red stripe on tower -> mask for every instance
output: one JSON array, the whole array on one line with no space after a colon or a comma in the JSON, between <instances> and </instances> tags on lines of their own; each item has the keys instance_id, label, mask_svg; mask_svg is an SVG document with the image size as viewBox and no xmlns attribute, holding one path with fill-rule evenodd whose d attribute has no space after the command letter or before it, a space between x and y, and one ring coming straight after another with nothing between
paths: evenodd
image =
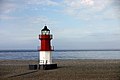
<instances>
[{"instance_id":1,"label":"red stripe on tower","mask_svg":"<svg viewBox=\"0 0 120 80\"><path fill-rule=\"evenodd\" d=\"M41 46L39 50L42 51L52 51L53 50L51 46L51 40L53 37L50 33L50 31L47 27L46 25L41 31L41 35L39 35L39 39L41 40Z\"/></svg>"}]
</instances>

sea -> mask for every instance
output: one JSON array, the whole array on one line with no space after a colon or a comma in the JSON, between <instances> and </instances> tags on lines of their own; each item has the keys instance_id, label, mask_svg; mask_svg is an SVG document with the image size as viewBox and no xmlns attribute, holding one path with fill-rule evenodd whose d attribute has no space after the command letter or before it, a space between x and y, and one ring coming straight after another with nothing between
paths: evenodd
<instances>
[{"instance_id":1,"label":"sea","mask_svg":"<svg viewBox=\"0 0 120 80\"><path fill-rule=\"evenodd\" d=\"M120 50L54 50L56 51L52 51L52 58L55 59L120 59ZM40 59L38 57L39 51L35 50L0 50L0 60L36 60Z\"/></svg>"}]
</instances>

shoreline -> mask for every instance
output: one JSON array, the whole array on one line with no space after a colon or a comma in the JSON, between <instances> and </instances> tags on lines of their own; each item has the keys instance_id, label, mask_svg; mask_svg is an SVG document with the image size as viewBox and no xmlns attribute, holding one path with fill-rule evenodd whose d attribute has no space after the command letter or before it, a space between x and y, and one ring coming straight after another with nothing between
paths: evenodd
<instances>
[{"instance_id":1,"label":"shoreline","mask_svg":"<svg viewBox=\"0 0 120 80\"><path fill-rule=\"evenodd\" d=\"M37 60L0 60L0 80L120 80L120 59L115 60L117 59L111 60L112 59L107 60L99 59L79 59L75 60L69 59L65 60L67 59L62 60L60 59L57 59L53 60L53 62L58 64L58 68L57 69L49 70L29 70L28 67L29 64L34 64L38 63Z\"/></svg>"},{"instance_id":2,"label":"shoreline","mask_svg":"<svg viewBox=\"0 0 120 80\"><path fill-rule=\"evenodd\" d=\"M76 61L81 61L79 62L83 61L87 62L85 61L89 62L94 61L95 62L108 61L108 62L115 61L120 61L120 59L53 59L53 64L54 62L58 62L63 61L61 62L66 61L71 61L69 62ZM2 65L7 64L38 64L38 60L0 60L0 65L1 65L4 64Z\"/></svg>"}]
</instances>

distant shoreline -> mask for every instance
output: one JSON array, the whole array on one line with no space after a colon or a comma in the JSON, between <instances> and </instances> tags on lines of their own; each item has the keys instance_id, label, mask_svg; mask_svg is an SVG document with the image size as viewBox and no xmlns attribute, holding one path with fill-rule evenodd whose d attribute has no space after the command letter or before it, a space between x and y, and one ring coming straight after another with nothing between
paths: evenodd
<instances>
[{"instance_id":1,"label":"distant shoreline","mask_svg":"<svg viewBox=\"0 0 120 80\"><path fill-rule=\"evenodd\" d=\"M120 59L53 59L53 63L56 62L54 63L59 62L67 62L65 61L70 62L75 62L73 61L82 62L116 62L114 61L120 62ZM10 65L11 64L38 64L38 60L0 60L0 64L1 63L0 65L8 64Z\"/></svg>"},{"instance_id":2,"label":"distant shoreline","mask_svg":"<svg viewBox=\"0 0 120 80\"><path fill-rule=\"evenodd\" d=\"M54 52L61 52L66 51L64 52L75 51L120 51L120 49L78 49L74 50L76 49L72 49L66 50L68 49L62 50L63 49L59 50L54 50ZM0 52L38 52L38 50L28 50L30 49L26 50L28 49L23 49L19 50L21 49L15 49L17 50L14 49L12 50L0 50Z\"/></svg>"}]
</instances>

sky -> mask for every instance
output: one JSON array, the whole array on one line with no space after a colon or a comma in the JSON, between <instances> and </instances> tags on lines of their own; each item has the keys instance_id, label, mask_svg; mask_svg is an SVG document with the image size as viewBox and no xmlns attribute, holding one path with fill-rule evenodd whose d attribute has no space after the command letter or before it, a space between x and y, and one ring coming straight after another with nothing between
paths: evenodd
<instances>
[{"instance_id":1,"label":"sky","mask_svg":"<svg viewBox=\"0 0 120 80\"><path fill-rule=\"evenodd\" d=\"M120 0L0 0L0 50L13 49L37 49L40 45L38 35L39 35L42 28L46 25L47 25L54 37L52 41L52 47L53 45L55 49L120 49Z\"/></svg>"}]
</instances>

